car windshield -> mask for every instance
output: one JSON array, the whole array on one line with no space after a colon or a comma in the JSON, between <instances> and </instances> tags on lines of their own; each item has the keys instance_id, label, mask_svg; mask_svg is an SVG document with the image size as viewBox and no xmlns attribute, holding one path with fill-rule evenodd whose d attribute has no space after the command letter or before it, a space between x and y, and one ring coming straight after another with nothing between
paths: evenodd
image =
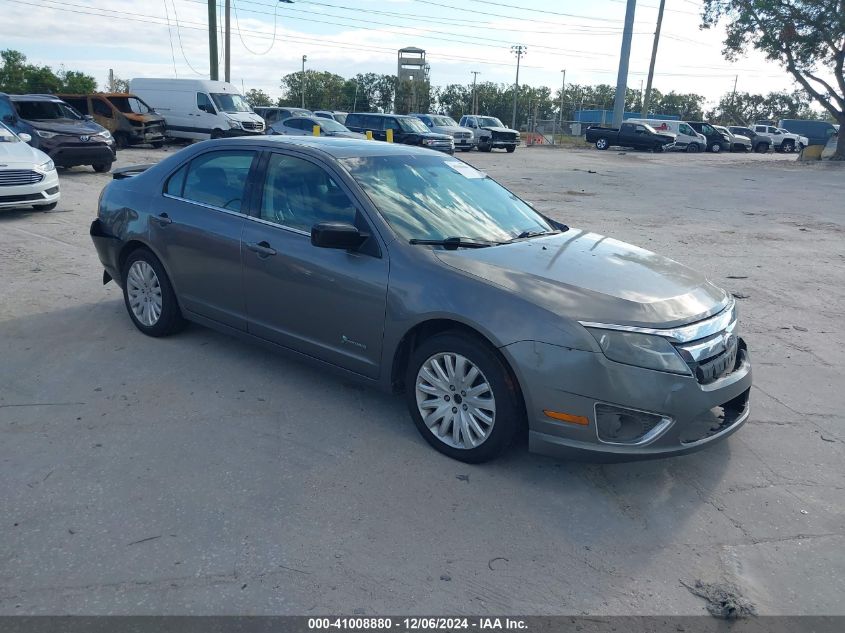
<instances>
[{"instance_id":1,"label":"car windshield","mask_svg":"<svg viewBox=\"0 0 845 633\"><path fill-rule=\"evenodd\" d=\"M218 110L229 113L244 112L251 112L251 108L241 95L236 93L211 93L211 96Z\"/></svg>"},{"instance_id":2,"label":"car windshield","mask_svg":"<svg viewBox=\"0 0 845 633\"><path fill-rule=\"evenodd\" d=\"M20 142L19 138L14 132L4 125L5 124L0 123L0 143L6 142L11 143Z\"/></svg>"},{"instance_id":3,"label":"car windshield","mask_svg":"<svg viewBox=\"0 0 845 633\"><path fill-rule=\"evenodd\" d=\"M429 130L423 122L416 118L412 118L401 118L397 119L402 130L409 132L427 133Z\"/></svg>"},{"instance_id":4,"label":"car windshield","mask_svg":"<svg viewBox=\"0 0 845 633\"><path fill-rule=\"evenodd\" d=\"M324 131L329 132L348 132L349 130L343 125L339 123L333 119L323 118L319 118L313 121L314 125L319 125Z\"/></svg>"},{"instance_id":5,"label":"car windshield","mask_svg":"<svg viewBox=\"0 0 845 633\"><path fill-rule=\"evenodd\" d=\"M459 125L452 118L444 116L436 116L432 117L434 125L444 127L456 127Z\"/></svg>"},{"instance_id":6,"label":"car windshield","mask_svg":"<svg viewBox=\"0 0 845 633\"><path fill-rule=\"evenodd\" d=\"M143 101L139 98L134 96L124 97L126 96L107 97L108 99L121 113L149 114L153 110Z\"/></svg>"},{"instance_id":7,"label":"car windshield","mask_svg":"<svg viewBox=\"0 0 845 633\"><path fill-rule=\"evenodd\" d=\"M82 118L75 110L65 103L57 101L17 101L15 105L21 118L27 120L52 120L61 119L80 120Z\"/></svg>"},{"instance_id":8,"label":"car windshield","mask_svg":"<svg viewBox=\"0 0 845 633\"><path fill-rule=\"evenodd\" d=\"M496 182L466 163L450 157L405 154L400 155L347 158L340 161L353 177L363 188L390 226L404 239L442 240L452 236L493 242L507 241L525 233L546 232L556 230L548 222L528 205Z\"/></svg>"},{"instance_id":9,"label":"car windshield","mask_svg":"<svg viewBox=\"0 0 845 633\"><path fill-rule=\"evenodd\" d=\"M483 126L494 127L505 127L499 119L494 117L479 117L479 125Z\"/></svg>"},{"instance_id":10,"label":"car windshield","mask_svg":"<svg viewBox=\"0 0 845 633\"><path fill-rule=\"evenodd\" d=\"M655 129L655 128L648 124L642 123L644 124L639 124L643 127L648 131L653 134L658 134L658 133Z\"/></svg>"}]
</instances>

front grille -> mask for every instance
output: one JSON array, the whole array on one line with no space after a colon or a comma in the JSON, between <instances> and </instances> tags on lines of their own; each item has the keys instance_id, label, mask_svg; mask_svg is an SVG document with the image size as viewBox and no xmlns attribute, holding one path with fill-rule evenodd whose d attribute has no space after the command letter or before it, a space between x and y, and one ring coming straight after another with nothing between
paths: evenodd
<instances>
[{"instance_id":1,"label":"front grille","mask_svg":"<svg viewBox=\"0 0 845 633\"><path fill-rule=\"evenodd\" d=\"M519 137L519 135L515 133L509 133L493 132L493 139L500 141L516 141Z\"/></svg>"},{"instance_id":2,"label":"front grille","mask_svg":"<svg viewBox=\"0 0 845 633\"><path fill-rule=\"evenodd\" d=\"M259 122L245 121L241 124L245 130L260 131L264 131L264 122Z\"/></svg>"},{"instance_id":3,"label":"front grille","mask_svg":"<svg viewBox=\"0 0 845 633\"><path fill-rule=\"evenodd\" d=\"M471 138L472 134L469 132L458 132L453 135L455 139L467 139Z\"/></svg>"},{"instance_id":4,"label":"front grille","mask_svg":"<svg viewBox=\"0 0 845 633\"><path fill-rule=\"evenodd\" d=\"M32 170L0 170L0 186L17 186L35 184L43 180L44 175Z\"/></svg>"},{"instance_id":5,"label":"front grille","mask_svg":"<svg viewBox=\"0 0 845 633\"><path fill-rule=\"evenodd\" d=\"M685 445L694 444L708 439L726 430L739 421L747 411L750 390L746 390L742 394L723 404L713 408L696 418L684 427L680 435L680 442Z\"/></svg>"}]
</instances>

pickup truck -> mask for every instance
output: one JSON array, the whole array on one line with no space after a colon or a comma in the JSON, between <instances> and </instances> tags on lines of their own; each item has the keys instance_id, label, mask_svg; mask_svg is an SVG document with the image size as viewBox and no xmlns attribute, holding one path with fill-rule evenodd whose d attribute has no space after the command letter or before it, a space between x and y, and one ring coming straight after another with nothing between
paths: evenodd
<instances>
[{"instance_id":1,"label":"pickup truck","mask_svg":"<svg viewBox=\"0 0 845 633\"><path fill-rule=\"evenodd\" d=\"M623 123L619 129L613 128L591 127L586 130L586 142L593 143L598 150L606 150L611 146L627 148L650 150L659 152L675 142L675 134L660 134L647 124L637 123Z\"/></svg>"},{"instance_id":2,"label":"pickup truck","mask_svg":"<svg viewBox=\"0 0 845 633\"><path fill-rule=\"evenodd\" d=\"M471 115L463 115L458 126L472 129L476 140L478 150L482 152L489 152L495 148L501 148L512 154L520 143L520 135L518 131L505 127L498 118L489 116Z\"/></svg>"}]
</instances>

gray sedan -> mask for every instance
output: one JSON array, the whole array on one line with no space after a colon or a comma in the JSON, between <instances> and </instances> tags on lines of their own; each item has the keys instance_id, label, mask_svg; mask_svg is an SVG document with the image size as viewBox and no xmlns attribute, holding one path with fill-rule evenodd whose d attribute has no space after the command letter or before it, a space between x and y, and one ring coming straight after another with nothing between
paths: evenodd
<instances>
[{"instance_id":1,"label":"gray sedan","mask_svg":"<svg viewBox=\"0 0 845 633\"><path fill-rule=\"evenodd\" d=\"M350 130L340 123L334 120L315 116L295 116L276 123L265 132L269 135L313 136L313 127L320 126L320 136L333 136L363 139L364 135Z\"/></svg>"},{"instance_id":2,"label":"gray sedan","mask_svg":"<svg viewBox=\"0 0 845 633\"><path fill-rule=\"evenodd\" d=\"M486 461L503 452L517 434L528 432L530 450L555 455L582 453L623 458L672 455L699 449L736 431L748 419L751 370L745 342L737 335L736 307L731 296L698 273L654 253L549 219L487 176L458 159L423 148L346 139L306 137L260 137L205 141L184 149L153 166L118 169L103 193L91 234L104 269L104 283L113 279L121 286L130 319L141 332L156 337L176 333L187 319L268 346L391 392L404 392L412 419L427 442L446 455L468 462Z\"/></svg>"}]
</instances>

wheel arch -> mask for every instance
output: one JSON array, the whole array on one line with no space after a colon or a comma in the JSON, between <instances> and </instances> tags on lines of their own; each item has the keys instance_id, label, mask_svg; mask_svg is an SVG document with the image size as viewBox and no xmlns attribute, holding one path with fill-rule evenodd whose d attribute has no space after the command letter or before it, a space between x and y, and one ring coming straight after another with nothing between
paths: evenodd
<instances>
[{"instance_id":1,"label":"wheel arch","mask_svg":"<svg viewBox=\"0 0 845 633\"><path fill-rule=\"evenodd\" d=\"M401 338L394 351L391 368L390 383L392 390L396 393L402 393L405 389L404 378L408 363L414 350L424 341L438 334L449 332L458 332L480 340L487 344L500 361L508 374L510 385L519 400L520 405L524 411L525 405L522 388L516 373L508 360L493 341L479 329L469 324L447 317L428 318L412 326Z\"/></svg>"},{"instance_id":2,"label":"wheel arch","mask_svg":"<svg viewBox=\"0 0 845 633\"><path fill-rule=\"evenodd\" d=\"M176 296L177 302L181 304L177 288L176 283L169 267L165 260L160 253L147 242L136 237L127 241L122 246L118 254L117 262L118 266L118 272L121 277L117 282L122 286L122 279L123 269L126 261L133 252L143 249L149 251L158 259L165 271Z\"/></svg>"}]
</instances>

